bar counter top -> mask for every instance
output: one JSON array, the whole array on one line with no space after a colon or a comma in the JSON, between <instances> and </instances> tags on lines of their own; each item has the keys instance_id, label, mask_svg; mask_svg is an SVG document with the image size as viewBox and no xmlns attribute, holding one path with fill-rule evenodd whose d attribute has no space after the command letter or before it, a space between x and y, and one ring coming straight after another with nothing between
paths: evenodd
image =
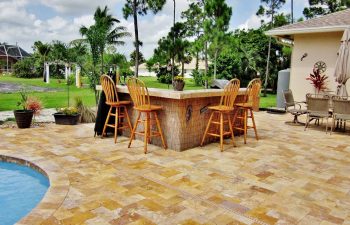
<instances>
[{"instance_id":1,"label":"bar counter top","mask_svg":"<svg viewBox=\"0 0 350 225\"><path fill-rule=\"evenodd\" d=\"M222 95L223 91L223 89L205 89L193 90L175 91L171 89L170 89L148 88L149 95L153 97L167 98L170 99L179 99L177 100L184 99L198 98L209 97L218 97ZM124 93L128 94L129 93L126 85L117 85L117 91L120 93ZM238 95L242 95L246 93L245 92L246 88L240 88ZM98 90L102 90L102 89L101 85L97 85L96 88Z\"/></svg>"}]
</instances>

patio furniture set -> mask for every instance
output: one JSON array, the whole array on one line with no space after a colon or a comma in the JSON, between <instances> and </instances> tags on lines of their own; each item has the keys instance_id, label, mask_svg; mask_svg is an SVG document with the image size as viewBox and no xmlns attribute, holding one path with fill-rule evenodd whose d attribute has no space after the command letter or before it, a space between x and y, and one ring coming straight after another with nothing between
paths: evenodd
<instances>
[{"instance_id":1,"label":"patio furniture set","mask_svg":"<svg viewBox=\"0 0 350 225\"><path fill-rule=\"evenodd\" d=\"M330 133L332 133L336 123L338 127L344 126L343 127L345 131L346 125L346 121L350 119L350 99L347 97L343 97L335 95L331 95L327 94L320 95L306 94L306 102L295 102L291 90L284 90L283 94L285 101L286 107L286 111L294 115L293 123L300 123L298 120L298 116L306 114L307 118L306 117L305 130L313 119L318 125L320 120L326 119L326 134L328 131L328 119L332 117L331 129ZM303 103L306 107L301 107Z\"/></svg>"},{"instance_id":2,"label":"patio furniture set","mask_svg":"<svg viewBox=\"0 0 350 225\"><path fill-rule=\"evenodd\" d=\"M151 141L151 137L160 137L162 148L167 149L167 142L163 132L160 119L158 115L164 108L162 104L151 104L151 99L148 89L142 81L136 78L130 78L127 82L127 87L130 100L126 100L124 95L122 100L118 97L119 93L113 79L106 75L101 75L101 81L102 89L106 96L106 103L110 108L103 128L102 137L106 136L106 128L110 127L114 129L114 141L117 142L117 138L118 130L129 130L130 133L129 148L136 135L142 135L144 143L144 153L147 154L147 146ZM221 91L219 104L214 106L201 107L198 113L200 114L208 109L212 111L210 115L209 121L205 126L205 130L200 143L195 142L190 145L196 144L202 146L209 135L220 139L220 148L223 152L224 137L230 136L235 147L234 136L234 130L240 130L244 135L244 143L246 143L247 133L248 128L254 129L256 139L258 140L258 136L253 111L259 100L259 95L261 84L260 79L253 79L243 93L240 89L240 81L237 79L232 79L225 87L223 91ZM191 120L192 108L192 101L197 100L193 96L189 100L185 99L187 103L186 112L186 119L188 127L194 128L192 132L196 133L194 126L187 122ZM133 103L133 112L137 111L137 114L134 126L131 125L131 120L128 111ZM252 121L252 126L247 125L249 117ZM109 123L111 116L115 118L113 123ZM203 93L190 93L195 96ZM172 133L172 130L166 130L166 133ZM182 140L182 135L178 134L178 138ZM138 128L140 124L143 124L142 129ZM174 111L173 107L169 107L170 111ZM242 123L242 127L236 126ZM193 121L198 124L199 121ZM185 133L188 130L184 129Z\"/></svg>"}]
</instances>

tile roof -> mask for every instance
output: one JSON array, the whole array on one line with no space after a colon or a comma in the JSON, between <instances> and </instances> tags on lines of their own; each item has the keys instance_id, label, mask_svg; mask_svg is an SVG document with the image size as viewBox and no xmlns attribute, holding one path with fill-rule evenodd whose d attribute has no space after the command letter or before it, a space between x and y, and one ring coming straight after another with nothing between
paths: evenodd
<instances>
[{"instance_id":1,"label":"tile roof","mask_svg":"<svg viewBox=\"0 0 350 225\"><path fill-rule=\"evenodd\" d=\"M30 55L29 53L24 50L20 47L16 45L1 44L0 42L0 55L3 56L8 56L13 58L20 59L23 57L29 57Z\"/></svg>"},{"instance_id":2,"label":"tile roof","mask_svg":"<svg viewBox=\"0 0 350 225\"><path fill-rule=\"evenodd\" d=\"M287 25L272 29L266 32L267 35L276 36L284 35L288 35L300 33L308 33L331 32L341 31L345 30L345 28L350 26L350 9L345 10L341 11L330 14L320 17L313 18L308 20Z\"/></svg>"}]
</instances>

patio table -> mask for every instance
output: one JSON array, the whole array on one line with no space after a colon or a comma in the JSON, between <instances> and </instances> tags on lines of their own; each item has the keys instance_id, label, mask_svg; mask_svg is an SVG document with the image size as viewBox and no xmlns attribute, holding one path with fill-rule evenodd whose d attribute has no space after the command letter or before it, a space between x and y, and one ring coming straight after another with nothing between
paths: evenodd
<instances>
[{"instance_id":1,"label":"patio table","mask_svg":"<svg viewBox=\"0 0 350 225\"><path fill-rule=\"evenodd\" d=\"M160 105L164 107L158 114L165 139L169 148L177 151L181 151L199 146L207 124L210 114L207 106L218 105L223 89L207 89L195 90L177 91L153 88L148 88L149 93L152 104ZM126 86L117 85L118 96L120 100L131 100ZM242 102L244 98L245 88L241 88L235 102ZM136 114L131 105L128 109L133 125L136 119ZM161 141L157 139L152 139L152 143L161 147ZM130 132L127 130L123 131L123 135L129 136ZM254 107L258 111L258 105ZM136 135L136 138L143 138ZM101 89L99 86L97 89Z\"/></svg>"}]
</instances>

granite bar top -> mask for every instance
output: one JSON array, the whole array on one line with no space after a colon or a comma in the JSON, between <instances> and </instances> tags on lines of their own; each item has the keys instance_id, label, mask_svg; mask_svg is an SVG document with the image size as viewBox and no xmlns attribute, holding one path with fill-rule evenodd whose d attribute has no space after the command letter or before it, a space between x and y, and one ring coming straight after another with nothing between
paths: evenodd
<instances>
[{"instance_id":1,"label":"granite bar top","mask_svg":"<svg viewBox=\"0 0 350 225\"><path fill-rule=\"evenodd\" d=\"M154 97L158 97L172 99L186 99L195 98L212 97L221 96L223 91L223 89L207 89L193 90L177 91L164 89L152 88L148 88L149 95ZM117 91L121 93L129 93L127 87L122 85L117 85ZM240 88L238 95L242 95L246 93L245 92L246 88ZM96 88L98 90L102 90L102 89L101 85L97 85Z\"/></svg>"}]
</instances>

